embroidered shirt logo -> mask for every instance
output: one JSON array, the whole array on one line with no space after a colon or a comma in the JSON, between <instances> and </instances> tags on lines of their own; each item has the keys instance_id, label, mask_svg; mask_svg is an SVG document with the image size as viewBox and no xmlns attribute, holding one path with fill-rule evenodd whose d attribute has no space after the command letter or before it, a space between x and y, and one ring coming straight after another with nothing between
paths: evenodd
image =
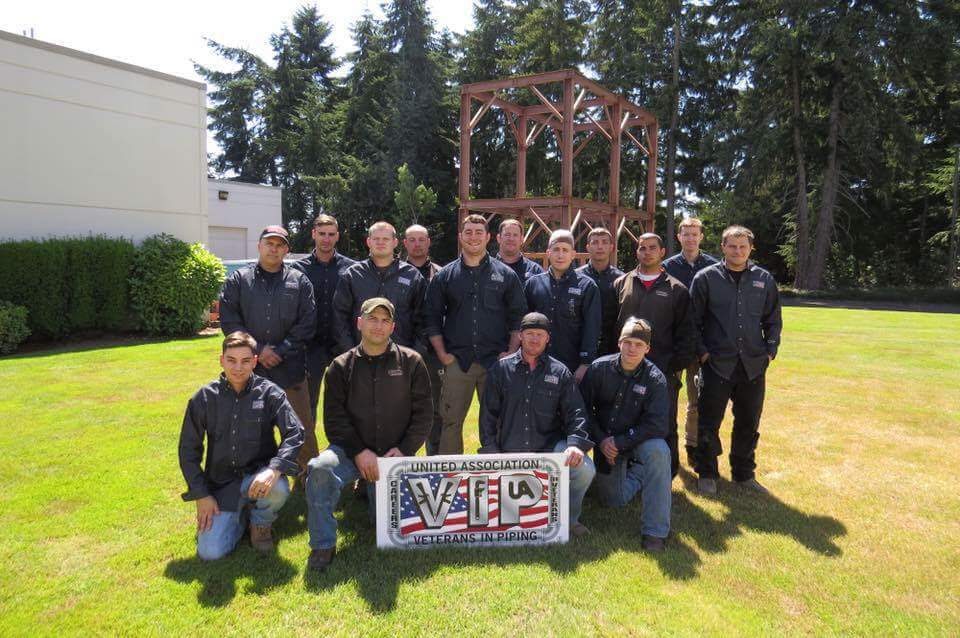
<instances>
[{"instance_id":1,"label":"embroidered shirt logo","mask_svg":"<svg viewBox=\"0 0 960 638\"><path fill-rule=\"evenodd\" d=\"M388 376L400 376L404 375L402 369L396 368L398 369L389 369L387 372Z\"/></svg>"},{"instance_id":2,"label":"embroidered shirt logo","mask_svg":"<svg viewBox=\"0 0 960 638\"><path fill-rule=\"evenodd\" d=\"M641 395L645 395L647 390L646 386L637 385L633 385L633 392L634 392Z\"/></svg>"},{"instance_id":3,"label":"embroidered shirt logo","mask_svg":"<svg viewBox=\"0 0 960 638\"><path fill-rule=\"evenodd\" d=\"M252 409L256 410L260 410L264 408L264 401L262 400L256 400L252 402Z\"/></svg>"},{"instance_id":4,"label":"embroidered shirt logo","mask_svg":"<svg viewBox=\"0 0 960 638\"><path fill-rule=\"evenodd\" d=\"M494 282L498 282L502 283L504 280L504 278L502 274L494 272L490 276L490 280Z\"/></svg>"},{"instance_id":5,"label":"embroidered shirt logo","mask_svg":"<svg viewBox=\"0 0 960 638\"><path fill-rule=\"evenodd\" d=\"M402 285L409 286L411 282L409 278L404 277L400 277L399 279L398 277L398 283Z\"/></svg>"},{"instance_id":6,"label":"embroidered shirt logo","mask_svg":"<svg viewBox=\"0 0 960 638\"><path fill-rule=\"evenodd\" d=\"M294 281L287 281L289 282L285 282L285 288L290 289L297 289L299 286L298 282Z\"/></svg>"},{"instance_id":7,"label":"embroidered shirt logo","mask_svg":"<svg viewBox=\"0 0 960 638\"><path fill-rule=\"evenodd\" d=\"M657 292L656 290L656 295L664 297L668 297L669 295L669 293L667 291L659 290Z\"/></svg>"},{"instance_id":8,"label":"embroidered shirt logo","mask_svg":"<svg viewBox=\"0 0 960 638\"><path fill-rule=\"evenodd\" d=\"M568 294L577 295L581 295L581 291L579 288L575 287L572 287L568 288Z\"/></svg>"},{"instance_id":9,"label":"embroidered shirt logo","mask_svg":"<svg viewBox=\"0 0 960 638\"><path fill-rule=\"evenodd\" d=\"M761 281L753 281L752 283L753 287L759 288L763 289L765 286L765 282Z\"/></svg>"},{"instance_id":10,"label":"embroidered shirt logo","mask_svg":"<svg viewBox=\"0 0 960 638\"><path fill-rule=\"evenodd\" d=\"M555 385L559 383L559 377L556 375L545 375L544 380L546 383L555 384Z\"/></svg>"}]
</instances>

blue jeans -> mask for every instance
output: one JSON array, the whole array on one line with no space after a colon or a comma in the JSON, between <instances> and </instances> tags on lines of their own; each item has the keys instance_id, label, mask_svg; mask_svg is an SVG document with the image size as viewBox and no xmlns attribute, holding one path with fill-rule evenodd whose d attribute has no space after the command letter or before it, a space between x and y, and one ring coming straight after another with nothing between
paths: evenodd
<instances>
[{"instance_id":1,"label":"blue jeans","mask_svg":"<svg viewBox=\"0 0 960 638\"><path fill-rule=\"evenodd\" d=\"M590 457L585 455L581 466L569 468L569 524L572 525L579 521L584 497L596 473L595 467ZM563 453L568 447L567 440L561 440L554 448L554 453Z\"/></svg>"},{"instance_id":2,"label":"blue jeans","mask_svg":"<svg viewBox=\"0 0 960 638\"><path fill-rule=\"evenodd\" d=\"M197 556L203 560L214 560L222 558L233 550L243 534L247 516L246 507L250 504L249 519L253 525L269 525L274 522L290 494L289 485L285 476L280 477L266 497L255 499L248 498L248 491L256 473L244 476L240 489L241 493L236 512L222 511L214 517L210 529L199 533L197 539Z\"/></svg>"},{"instance_id":3,"label":"blue jeans","mask_svg":"<svg viewBox=\"0 0 960 638\"><path fill-rule=\"evenodd\" d=\"M606 506L621 507L629 503L639 490L641 494L642 506L642 534L663 538L668 536L670 528L671 490L671 452L667 443L662 439L648 439L629 452L619 455L609 474L597 474L595 482L601 499Z\"/></svg>"},{"instance_id":4,"label":"blue jeans","mask_svg":"<svg viewBox=\"0 0 960 638\"><path fill-rule=\"evenodd\" d=\"M361 476L352 458L348 457L343 449L336 445L332 445L308 462L308 474L306 482L306 499L308 507L307 517L309 537L309 545L311 549L330 549L336 546L337 521L334 514L343 488L351 484ZM375 515L375 483L367 482L368 506L372 519Z\"/></svg>"}]
</instances>

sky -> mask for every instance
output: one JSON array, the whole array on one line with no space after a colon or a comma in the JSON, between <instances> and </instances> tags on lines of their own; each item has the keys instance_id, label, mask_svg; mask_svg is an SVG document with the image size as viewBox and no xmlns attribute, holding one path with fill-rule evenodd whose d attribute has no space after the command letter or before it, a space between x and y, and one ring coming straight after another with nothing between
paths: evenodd
<instances>
[{"instance_id":1,"label":"sky","mask_svg":"<svg viewBox=\"0 0 960 638\"><path fill-rule=\"evenodd\" d=\"M0 14L0 29L18 34L31 30L37 39L200 82L193 68L193 61L222 68L222 63L206 46L205 37L227 45L242 47L270 60L269 36L288 24L296 9L310 2L281 0L232 0L168 0L162 3L148 3L135 0L88 0L68 3L61 0L33 0L29 2L7 2ZM352 48L350 29L366 9L381 16L380 0L318 0L315 4L326 21L333 26L332 42L341 58ZM427 0L436 27L462 33L472 25L472 0Z\"/></svg>"}]
</instances>

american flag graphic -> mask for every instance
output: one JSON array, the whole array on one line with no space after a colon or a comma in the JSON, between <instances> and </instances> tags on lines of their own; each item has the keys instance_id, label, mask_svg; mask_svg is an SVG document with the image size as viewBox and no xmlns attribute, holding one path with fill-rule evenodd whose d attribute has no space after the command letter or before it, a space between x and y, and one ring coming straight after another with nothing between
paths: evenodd
<instances>
[{"instance_id":1,"label":"american flag graphic","mask_svg":"<svg viewBox=\"0 0 960 638\"><path fill-rule=\"evenodd\" d=\"M449 473L406 473L400 482L400 495L401 511L400 532L402 536L418 533L441 534L453 532L476 531L487 532L538 528L549 524L549 474L537 471L523 473L534 476L539 480L543 488L540 500L532 505L520 508L520 523L513 525L501 525L499 518L499 479L501 475L514 475L518 473L514 470L508 471L475 472L471 474ZM436 493L442 478L459 477L459 485L448 513L441 527L428 529L421 516L407 478L428 478L431 489ZM483 526L468 526L468 476L488 475L488 484L487 493L489 512L488 524Z\"/></svg>"}]
</instances>

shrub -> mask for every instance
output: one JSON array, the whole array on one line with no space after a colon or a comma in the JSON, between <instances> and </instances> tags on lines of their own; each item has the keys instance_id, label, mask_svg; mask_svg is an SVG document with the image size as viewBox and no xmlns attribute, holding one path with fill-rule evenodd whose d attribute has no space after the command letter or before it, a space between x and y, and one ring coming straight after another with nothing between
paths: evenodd
<instances>
[{"instance_id":1,"label":"shrub","mask_svg":"<svg viewBox=\"0 0 960 638\"><path fill-rule=\"evenodd\" d=\"M0 301L0 354L8 354L14 352L21 343L29 336L30 332L28 325L28 312L27 308L19 306L7 301Z\"/></svg>"},{"instance_id":2,"label":"shrub","mask_svg":"<svg viewBox=\"0 0 960 638\"><path fill-rule=\"evenodd\" d=\"M125 239L92 236L80 238L57 238L0 243L0 298L27 307L31 331L37 337L47 339L61 338L82 330L119 330L129 325L128 278L134 252L132 243Z\"/></svg>"},{"instance_id":3,"label":"shrub","mask_svg":"<svg viewBox=\"0 0 960 638\"><path fill-rule=\"evenodd\" d=\"M136 252L129 282L131 300L140 328L152 334L165 335L182 335L195 333L203 325L204 313L216 297L225 278L225 270L221 261L198 244L190 245L167 234L160 234L146 239Z\"/></svg>"}]
</instances>

